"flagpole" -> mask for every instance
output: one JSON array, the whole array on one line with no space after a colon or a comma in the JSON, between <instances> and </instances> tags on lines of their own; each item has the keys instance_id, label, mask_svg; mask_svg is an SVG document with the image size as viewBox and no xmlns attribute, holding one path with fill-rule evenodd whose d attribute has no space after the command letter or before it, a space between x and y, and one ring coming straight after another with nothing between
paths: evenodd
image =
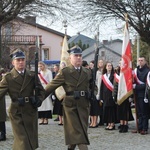
<instances>
[{"instance_id":1,"label":"flagpole","mask_svg":"<svg viewBox=\"0 0 150 150\"><path fill-rule=\"evenodd\" d=\"M136 127L136 132L137 130L136 134L138 131L138 121L137 112L137 108L136 97L135 90L133 90L133 96L135 107L135 115ZM126 12L125 16L125 20L127 29L128 31L128 14ZM133 79L134 80L134 76ZM132 64L132 66L133 66L133 65ZM132 68L132 70L133 70L133 69ZM134 82L135 81L133 81L133 82Z\"/></svg>"},{"instance_id":2,"label":"flagpole","mask_svg":"<svg viewBox=\"0 0 150 150\"><path fill-rule=\"evenodd\" d=\"M66 51L70 48L68 48L67 35L67 20L64 20L63 22L65 30L65 33L63 41L61 54L60 63L60 70L69 65L70 63L69 57L69 53ZM55 93L58 99L61 100L66 96L66 93L63 87L64 86L62 86L58 87L55 91Z\"/></svg>"}]
</instances>

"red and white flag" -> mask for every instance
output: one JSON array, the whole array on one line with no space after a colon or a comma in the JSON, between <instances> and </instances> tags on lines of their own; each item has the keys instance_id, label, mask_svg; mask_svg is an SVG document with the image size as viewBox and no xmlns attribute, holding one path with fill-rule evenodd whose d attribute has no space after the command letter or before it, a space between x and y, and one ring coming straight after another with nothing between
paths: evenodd
<instances>
[{"instance_id":1,"label":"red and white flag","mask_svg":"<svg viewBox=\"0 0 150 150\"><path fill-rule=\"evenodd\" d=\"M133 94L133 90L132 73L132 59L131 46L130 41L128 27L126 22L124 32L124 36L122 50L122 59L121 64L120 77L118 85L118 89L117 102L119 105L123 102L132 94Z\"/></svg>"}]
</instances>

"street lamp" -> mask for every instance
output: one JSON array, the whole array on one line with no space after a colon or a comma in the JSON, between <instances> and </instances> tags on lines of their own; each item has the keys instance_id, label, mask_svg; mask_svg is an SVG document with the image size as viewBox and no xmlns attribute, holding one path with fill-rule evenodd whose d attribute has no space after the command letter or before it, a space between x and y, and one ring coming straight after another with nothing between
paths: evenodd
<instances>
[{"instance_id":1,"label":"street lamp","mask_svg":"<svg viewBox=\"0 0 150 150\"><path fill-rule=\"evenodd\" d=\"M65 35L67 35L67 20L64 20L63 23L65 31Z\"/></svg>"}]
</instances>

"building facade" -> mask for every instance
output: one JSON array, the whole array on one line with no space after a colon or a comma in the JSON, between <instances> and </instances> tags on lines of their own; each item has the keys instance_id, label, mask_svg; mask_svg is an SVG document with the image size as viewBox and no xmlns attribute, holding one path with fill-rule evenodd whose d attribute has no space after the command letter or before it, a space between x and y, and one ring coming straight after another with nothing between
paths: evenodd
<instances>
[{"instance_id":1,"label":"building facade","mask_svg":"<svg viewBox=\"0 0 150 150\"><path fill-rule=\"evenodd\" d=\"M48 60L60 60L62 45L64 34L51 29L36 23L36 19L37 18L28 16L25 18L17 18L3 26L2 27L1 33L2 37L2 44L3 50L5 53L7 48L7 53L4 55L9 56L13 49L20 47L26 54L27 56L27 64L29 64L29 65L34 63L34 57L35 51L38 51L39 55L39 60L43 60L41 61Z\"/></svg>"}]
</instances>

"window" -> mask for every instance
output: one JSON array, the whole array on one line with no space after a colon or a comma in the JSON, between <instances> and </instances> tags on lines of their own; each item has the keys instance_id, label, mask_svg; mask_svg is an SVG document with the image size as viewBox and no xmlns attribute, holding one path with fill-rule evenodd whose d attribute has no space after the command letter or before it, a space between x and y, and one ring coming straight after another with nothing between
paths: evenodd
<instances>
[{"instance_id":1,"label":"window","mask_svg":"<svg viewBox=\"0 0 150 150\"><path fill-rule=\"evenodd\" d=\"M43 49L44 53L44 60L49 60L49 49L47 48L45 48Z\"/></svg>"},{"instance_id":2,"label":"window","mask_svg":"<svg viewBox=\"0 0 150 150\"><path fill-rule=\"evenodd\" d=\"M101 56L104 57L105 55L105 51L101 51Z\"/></svg>"},{"instance_id":3,"label":"window","mask_svg":"<svg viewBox=\"0 0 150 150\"><path fill-rule=\"evenodd\" d=\"M5 25L5 37L6 35L5 39L8 41L11 41L12 29L12 24L9 23Z\"/></svg>"}]
</instances>

